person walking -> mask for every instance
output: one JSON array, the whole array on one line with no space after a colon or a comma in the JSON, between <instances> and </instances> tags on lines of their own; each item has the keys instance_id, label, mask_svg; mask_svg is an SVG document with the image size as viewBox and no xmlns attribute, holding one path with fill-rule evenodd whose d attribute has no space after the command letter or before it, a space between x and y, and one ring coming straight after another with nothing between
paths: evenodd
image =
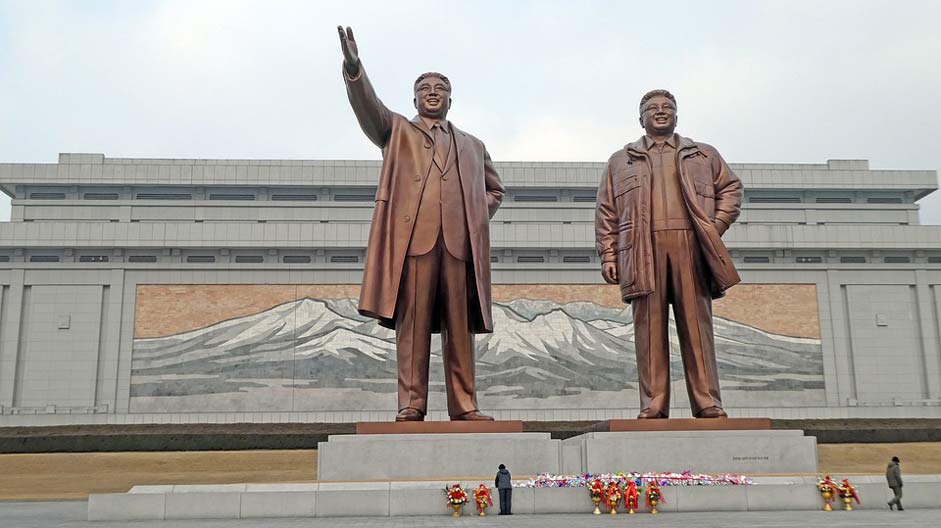
<instances>
[{"instance_id":1,"label":"person walking","mask_svg":"<svg viewBox=\"0 0 941 528\"><path fill-rule=\"evenodd\" d=\"M499 515L512 515L512 488L511 475L504 464L500 464L495 479L495 486L498 490L499 495L500 509Z\"/></svg>"},{"instance_id":2,"label":"person walking","mask_svg":"<svg viewBox=\"0 0 941 528\"><path fill-rule=\"evenodd\" d=\"M895 505L900 512L904 510L901 502L902 496L902 488L903 484L900 467L900 459L895 455L891 460L887 467L886 474L887 483L894 493L894 498L887 503L891 511Z\"/></svg>"}]
</instances>

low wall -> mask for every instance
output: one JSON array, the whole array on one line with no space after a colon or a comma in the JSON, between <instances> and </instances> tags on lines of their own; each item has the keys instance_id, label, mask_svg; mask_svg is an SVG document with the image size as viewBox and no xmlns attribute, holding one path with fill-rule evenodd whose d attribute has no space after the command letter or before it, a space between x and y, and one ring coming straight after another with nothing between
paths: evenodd
<instances>
[{"instance_id":1,"label":"low wall","mask_svg":"<svg viewBox=\"0 0 941 528\"><path fill-rule=\"evenodd\" d=\"M229 485L136 487L128 493L91 495L88 502L88 520L93 521L159 520L212 518L235 519L289 517L392 516L449 515L443 490L448 482L396 482ZM658 509L665 514L672 512L804 510L820 510L823 504L814 477L783 477L748 486L686 486L662 487L663 501ZM586 488L515 488L513 492L513 514L589 513L593 510ZM941 492L941 475L907 475L903 503L906 508L936 508ZM852 478L862 502L854 509L884 509L892 495L882 475ZM492 490L495 504L490 513L498 512L496 490ZM473 504L467 503L464 514L474 514ZM476 487L479 482L463 482L466 488Z\"/></svg>"}]
</instances>

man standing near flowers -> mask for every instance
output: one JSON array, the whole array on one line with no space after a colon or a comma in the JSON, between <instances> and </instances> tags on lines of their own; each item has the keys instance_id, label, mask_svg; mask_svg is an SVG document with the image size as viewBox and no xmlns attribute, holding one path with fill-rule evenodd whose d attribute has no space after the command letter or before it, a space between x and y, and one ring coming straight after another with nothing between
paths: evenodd
<instances>
[{"instance_id":1,"label":"man standing near flowers","mask_svg":"<svg viewBox=\"0 0 941 528\"><path fill-rule=\"evenodd\" d=\"M495 486L498 490L500 506L500 511L499 515L512 515L512 488L511 475L504 464L500 464L498 468L498 472L495 479Z\"/></svg>"},{"instance_id":2,"label":"man standing near flowers","mask_svg":"<svg viewBox=\"0 0 941 528\"><path fill-rule=\"evenodd\" d=\"M671 376L670 371L669 308L672 303L692 414L698 418L722 418L727 416L722 407L715 351L711 302L741 280L720 237L738 217L744 187L714 147L676 135L676 98L667 90L652 90L640 100L640 123L647 134L611 155L598 192L596 216L596 247L603 261L602 274L606 283L619 284L622 301L632 304L636 355L640 394L641 419L668 418Z\"/></svg>"},{"instance_id":3,"label":"man standing near flowers","mask_svg":"<svg viewBox=\"0 0 941 528\"><path fill-rule=\"evenodd\" d=\"M489 220L501 203L505 190L482 142L454 126L446 119L451 103L451 83L440 73L422 73L414 83L414 104L419 114L410 120L390 110L379 100L364 70L351 28L337 27L344 59L342 72L351 105L363 131L383 152L383 163L379 179L358 309L361 314L378 319L382 326L395 329L398 373L398 410L396 421L423 421L426 414L429 383L430 338L433 332L441 332L448 409L451 420L493 420L478 410L475 391L475 361L474 334L492 332Z\"/></svg>"}]
</instances>

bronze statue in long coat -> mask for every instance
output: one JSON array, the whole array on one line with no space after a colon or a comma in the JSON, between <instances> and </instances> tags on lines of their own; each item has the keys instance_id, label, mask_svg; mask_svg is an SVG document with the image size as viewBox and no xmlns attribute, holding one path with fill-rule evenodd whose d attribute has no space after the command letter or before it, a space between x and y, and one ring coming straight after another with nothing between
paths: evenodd
<instances>
[{"instance_id":1,"label":"bronze statue in long coat","mask_svg":"<svg viewBox=\"0 0 941 528\"><path fill-rule=\"evenodd\" d=\"M343 74L350 103L363 131L383 152L383 162L376 197L359 304L360 313L378 319L383 326L396 329L399 382L399 421L422 421L427 411L428 373L430 333L441 331L449 414L453 420L490 420L477 409L474 382L474 356L473 333L492 333L490 247L489 222L506 193L483 142L446 121L450 100L450 80L438 73L423 74L415 83L415 106L419 114L411 120L388 109L377 96L363 68L351 29L338 28L344 57Z\"/></svg>"}]
</instances>

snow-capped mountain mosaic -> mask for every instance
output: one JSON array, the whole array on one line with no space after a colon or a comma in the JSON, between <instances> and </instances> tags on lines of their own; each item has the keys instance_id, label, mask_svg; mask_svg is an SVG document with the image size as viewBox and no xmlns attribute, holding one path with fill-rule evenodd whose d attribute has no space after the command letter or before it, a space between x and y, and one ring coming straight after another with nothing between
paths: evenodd
<instances>
[{"instance_id":1,"label":"snow-capped mountain mosaic","mask_svg":"<svg viewBox=\"0 0 941 528\"><path fill-rule=\"evenodd\" d=\"M134 339L131 388L132 412L217 410L272 411L327 410L349 408L351 396L356 398L359 409L391 409L397 384L394 333L357 313L355 299L327 299L301 298L249 315L235 318L174 335ZM551 301L519 299L493 303L495 333L477 336L477 383L482 405L537 407L539 402L551 400L556 408L598 404L606 394L631 394L636 401L636 368L630 307L611 308L588 302L557 303ZM731 393L751 405L776 405L784 398L793 403L813 403L822 399L824 382L820 339L779 335L716 316L715 329L721 384L727 402ZM430 390L444 393L439 342L434 338ZM674 379L682 379L682 367L672 321ZM431 400L444 400L443 394Z\"/></svg>"}]
</instances>

